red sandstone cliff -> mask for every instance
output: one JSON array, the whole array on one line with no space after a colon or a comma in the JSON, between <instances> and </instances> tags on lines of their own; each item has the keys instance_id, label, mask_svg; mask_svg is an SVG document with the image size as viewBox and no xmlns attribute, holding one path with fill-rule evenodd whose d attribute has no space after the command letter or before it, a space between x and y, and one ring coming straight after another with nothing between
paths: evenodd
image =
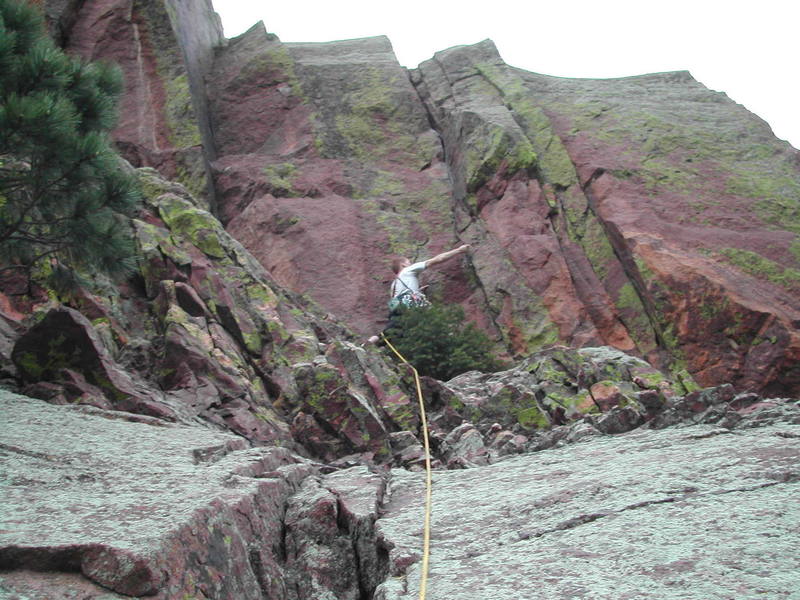
<instances>
[{"instance_id":1,"label":"red sandstone cliff","mask_svg":"<svg viewBox=\"0 0 800 600\"><path fill-rule=\"evenodd\" d=\"M433 294L458 303L512 355L521 356L549 344L608 345L641 355L660 367L687 368L703 385L731 382L741 389L795 394L800 388L800 236L800 159L797 150L775 138L765 122L681 72L608 80L563 79L521 71L505 64L491 42L445 50L409 73L399 66L385 37L319 44L284 44L258 24L238 38L224 41L210 3L89 0L51 5L52 20L61 24L68 49L87 57L119 60L127 76L128 90L116 139L125 156L136 165L153 166L205 197L227 228L285 288L308 295L361 336L377 331L384 317L389 255L397 253L420 259L464 241L473 244L472 258L431 276Z\"/></svg>"},{"instance_id":2,"label":"red sandstone cliff","mask_svg":"<svg viewBox=\"0 0 800 600\"><path fill-rule=\"evenodd\" d=\"M800 403L765 395L800 395L798 364L798 152L775 139L764 122L680 72L604 81L558 79L505 66L491 42L443 51L410 73L400 68L385 37L323 44L283 44L260 25L235 40L224 40L209 1L53 0L46 3L52 31L73 53L120 60L129 83L116 143L134 167L145 198L132 225L141 260L134 276L119 286L101 277L65 298L14 276L0 280L0 454L5 480L0 508L0 596L39 598L232 598L314 600L324 597L398 599L416 595L419 562L423 448L412 377L373 347L356 344L383 319L389 253L422 257L465 241L473 245L472 255L431 276L431 293L464 306L505 351L523 358L507 371L423 382L436 478L433 562L433 593L473 598L474 560L490 561L503 598L534 581L533 594L586 593L616 599L620 589L650 589L658 598L788 592L796 588L791 548ZM606 589L607 573L630 561L633 548L638 570ZM723 384L690 392L684 366L704 385ZM631 353L677 372L672 378ZM675 556L674 535L689 540ZM596 551L587 571L586 539ZM540 565L556 565L545 582Z\"/></svg>"}]
</instances>

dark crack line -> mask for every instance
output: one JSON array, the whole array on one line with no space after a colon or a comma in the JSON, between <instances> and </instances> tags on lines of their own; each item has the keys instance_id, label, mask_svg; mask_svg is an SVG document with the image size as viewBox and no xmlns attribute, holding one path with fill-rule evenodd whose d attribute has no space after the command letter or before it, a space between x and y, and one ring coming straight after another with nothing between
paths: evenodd
<instances>
[{"instance_id":1,"label":"dark crack line","mask_svg":"<svg viewBox=\"0 0 800 600\"><path fill-rule=\"evenodd\" d=\"M64 462L63 460L56 456L40 452L29 450L8 444L0 443L0 450L5 450L5 451L33 458L54 462Z\"/></svg>"},{"instance_id":2,"label":"dark crack line","mask_svg":"<svg viewBox=\"0 0 800 600\"><path fill-rule=\"evenodd\" d=\"M440 108L448 99L452 99L455 104L459 106L459 101L452 89L455 82L450 80L447 71L439 60L435 56L432 60L448 84L450 95L438 102L428 90L426 79L422 70L418 70L420 82L416 83L410 78L411 84L416 93L419 100L426 112L430 126L437 134L441 145L444 163L447 167L447 176L450 183L451 195L455 186L454 181L453 166L451 160L451 152L446 141L445 130L446 126L439 120L432 107ZM467 257L467 266L476 281L482 295L487 314L498 332L503 332L497 321L500 311L492 308L488 293L479 275L476 267L472 259ZM460 236L479 221L471 214L469 222L459 230L458 221L454 214L453 223L454 234L457 240L462 241ZM486 78L482 73L475 73L464 77L463 79L477 76ZM453 204L450 212L455 213L457 200L452 196ZM429 95L429 102L424 98L421 88L425 89ZM457 136L461 138L461 131Z\"/></svg>"},{"instance_id":3,"label":"dark crack line","mask_svg":"<svg viewBox=\"0 0 800 600\"><path fill-rule=\"evenodd\" d=\"M580 186L584 195L587 200L588 208L602 228L615 256L627 279L633 287L641 303L659 348L667 351L672 356L665 339L664 331L658 318L659 313L654 304L653 298L649 294L645 280L623 235L612 223L601 217L597 207L598 203L593 191L593 184L607 171L603 168L597 168L592 173L590 177ZM628 331L632 330L630 324L620 317L620 320Z\"/></svg>"},{"instance_id":4,"label":"dark crack line","mask_svg":"<svg viewBox=\"0 0 800 600\"><path fill-rule=\"evenodd\" d=\"M724 490L718 490L701 493L692 493L635 503L616 510L601 511L596 513L583 514L560 523L554 527L530 532L522 532L519 537L520 541L532 538L539 538L552 533L574 529L582 525L610 516L622 514L626 512L655 505L664 504L706 497L723 495L733 493L741 493L755 491L781 484L800 482L800 473L787 472L782 475L781 479L751 486L745 486Z\"/></svg>"}]
</instances>

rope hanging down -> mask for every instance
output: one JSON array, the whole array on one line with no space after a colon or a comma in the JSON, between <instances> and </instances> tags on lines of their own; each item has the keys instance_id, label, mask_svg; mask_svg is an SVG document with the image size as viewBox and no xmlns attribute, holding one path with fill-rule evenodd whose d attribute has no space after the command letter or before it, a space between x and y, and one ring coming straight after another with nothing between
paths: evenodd
<instances>
[{"instance_id":1,"label":"rope hanging down","mask_svg":"<svg viewBox=\"0 0 800 600\"><path fill-rule=\"evenodd\" d=\"M409 363L389 341L382 332L381 337L391 350L397 355L401 362L408 365L412 370L414 375L419 405L424 444L426 475L426 496L423 538L422 570L420 583L419 600L425 600L427 583L430 548L430 530L432 495L432 482L429 441L427 421L419 376L415 367Z\"/></svg>"}]
</instances>

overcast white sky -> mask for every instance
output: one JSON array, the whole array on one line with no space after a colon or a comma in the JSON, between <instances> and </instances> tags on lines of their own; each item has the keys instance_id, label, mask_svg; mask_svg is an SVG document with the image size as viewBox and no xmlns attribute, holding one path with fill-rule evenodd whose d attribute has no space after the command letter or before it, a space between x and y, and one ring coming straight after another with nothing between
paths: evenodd
<instances>
[{"instance_id":1,"label":"overcast white sky","mask_svg":"<svg viewBox=\"0 0 800 600\"><path fill-rule=\"evenodd\" d=\"M226 37L232 38L263 19L267 30L286 42L319 42L382 35L388 35L400 64L412 68L445 48L493 39L506 64L533 72L564 77L618 77L673 70L689 70L696 79L713 90L721 91L768 122L777 136L800 149L800 4L795 0L762 0L758 2L735 0L672 0L663 3L640 0L608 0L602 3L585 0L407 0L389 3L378 0L308 0L304 1L212 0L222 20Z\"/></svg>"}]
</instances>

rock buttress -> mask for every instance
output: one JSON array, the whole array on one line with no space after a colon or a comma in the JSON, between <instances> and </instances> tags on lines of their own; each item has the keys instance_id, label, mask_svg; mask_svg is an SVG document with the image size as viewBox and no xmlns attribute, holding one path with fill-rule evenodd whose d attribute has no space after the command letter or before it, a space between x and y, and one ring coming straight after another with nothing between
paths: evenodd
<instances>
[{"instance_id":1,"label":"rock buttress","mask_svg":"<svg viewBox=\"0 0 800 600\"><path fill-rule=\"evenodd\" d=\"M507 67L490 41L440 52L411 75L442 137L453 177L454 202L460 236L475 245L474 267L509 345L519 353L559 338L575 345L600 342L645 356L656 365L686 368L704 385L732 382L740 389L792 394L800 386L798 319L798 207L800 203L800 169L797 152L775 138L765 123L722 95L709 91L685 73L667 73L611 80L572 80L539 75Z\"/></svg>"}]
</instances>

